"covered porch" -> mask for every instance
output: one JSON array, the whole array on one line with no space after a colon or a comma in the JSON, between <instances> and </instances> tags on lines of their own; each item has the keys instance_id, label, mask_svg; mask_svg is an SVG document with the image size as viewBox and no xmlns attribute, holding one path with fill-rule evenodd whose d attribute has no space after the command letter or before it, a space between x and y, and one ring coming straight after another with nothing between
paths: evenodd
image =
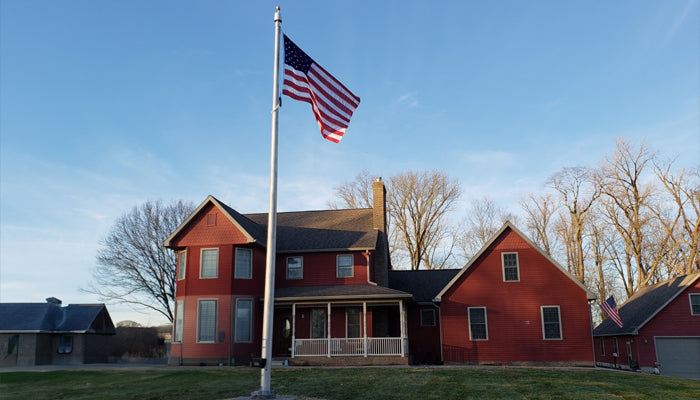
<instances>
[{"instance_id":1,"label":"covered porch","mask_svg":"<svg viewBox=\"0 0 700 400\"><path fill-rule=\"evenodd\" d=\"M406 300L412 298L410 294L383 287L364 285L354 286L289 288L279 288L275 303L275 334L272 352L278 357L290 357L294 363L323 364L336 364L329 359L343 359L345 364L363 365L390 364L407 364L408 350L406 311Z\"/></svg>"}]
</instances>

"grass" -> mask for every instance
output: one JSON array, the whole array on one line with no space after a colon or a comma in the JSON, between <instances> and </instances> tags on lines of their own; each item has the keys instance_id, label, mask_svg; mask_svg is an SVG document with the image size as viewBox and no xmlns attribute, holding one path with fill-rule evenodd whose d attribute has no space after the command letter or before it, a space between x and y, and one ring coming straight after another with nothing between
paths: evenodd
<instances>
[{"instance_id":1,"label":"grass","mask_svg":"<svg viewBox=\"0 0 700 400\"><path fill-rule=\"evenodd\" d=\"M306 398L337 400L363 399L367 400L418 399L611 399L700 399L700 382L691 380L604 370L570 370L539 368L493 367L443 367L439 368L305 368L274 369L272 373L272 388L278 395L297 395L302 400ZM202 368L192 369L163 367L151 369L131 369L0 373L0 399L98 399L102 400L125 399L211 400L247 396L260 386L260 370L250 368Z\"/></svg>"}]
</instances>

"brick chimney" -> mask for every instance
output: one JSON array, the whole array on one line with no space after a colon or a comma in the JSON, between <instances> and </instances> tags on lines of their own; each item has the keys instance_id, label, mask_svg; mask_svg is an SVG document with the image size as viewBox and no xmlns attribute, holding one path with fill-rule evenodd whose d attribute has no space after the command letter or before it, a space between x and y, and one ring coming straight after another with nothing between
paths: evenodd
<instances>
[{"instance_id":1,"label":"brick chimney","mask_svg":"<svg viewBox=\"0 0 700 400\"><path fill-rule=\"evenodd\" d=\"M386 222L386 189L381 177L377 177L375 181L372 183L373 195L373 227L378 230L385 233L387 229Z\"/></svg>"},{"instance_id":2,"label":"brick chimney","mask_svg":"<svg viewBox=\"0 0 700 400\"><path fill-rule=\"evenodd\" d=\"M380 176L372 183L373 195L373 227L379 231L375 252L374 279L378 285L388 287L388 273L391 266L387 233L386 196L386 189Z\"/></svg>"}]
</instances>

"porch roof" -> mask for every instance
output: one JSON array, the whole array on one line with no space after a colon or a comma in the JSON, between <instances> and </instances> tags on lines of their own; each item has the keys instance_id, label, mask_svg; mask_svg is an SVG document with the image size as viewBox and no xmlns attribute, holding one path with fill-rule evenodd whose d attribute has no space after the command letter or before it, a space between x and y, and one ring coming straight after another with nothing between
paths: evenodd
<instances>
[{"instance_id":1,"label":"porch roof","mask_svg":"<svg viewBox=\"0 0 700 400\"><path fill-rule=\"evenodd\" d=\"M350 300L354 301L392 299L403 299L412 298L411 294L397 290L385 287L372 285L337 285L333 286L290 287L275 288L275 302L323 301L335 301Z\"/></svg>"}]
</instances>

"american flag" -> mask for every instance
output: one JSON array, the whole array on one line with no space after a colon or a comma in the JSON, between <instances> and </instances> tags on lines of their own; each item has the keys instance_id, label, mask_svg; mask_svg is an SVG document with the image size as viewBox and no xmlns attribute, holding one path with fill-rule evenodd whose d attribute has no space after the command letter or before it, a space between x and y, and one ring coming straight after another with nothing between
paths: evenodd
<instances>
[{"instance_id":1,"label":"american flag","mask_svg":"<svg viewBox=\"0 0 700 400\"><path fill-rule=\"evenodd\" d=\"M297 100L307 102L311 104L315 118L320 128L323 137L333 142L338 143L344 134L349 124L351 116L361 100L351 92L342 84L315 62L284 34L284 71L283 94Z\"/></svg>"},{"instance_id":2,"label":"american flag","mask_svg":"<svg viewBox=\"0 0 700 400\"><path fill-rule=\"evenodd\" d=\"M623 324L617 310L615 301L613 296L610 296L605 302L601 304L601 307L612 321L615 322L621 329L623 326Z\"/></svg>"}]
</instances>

